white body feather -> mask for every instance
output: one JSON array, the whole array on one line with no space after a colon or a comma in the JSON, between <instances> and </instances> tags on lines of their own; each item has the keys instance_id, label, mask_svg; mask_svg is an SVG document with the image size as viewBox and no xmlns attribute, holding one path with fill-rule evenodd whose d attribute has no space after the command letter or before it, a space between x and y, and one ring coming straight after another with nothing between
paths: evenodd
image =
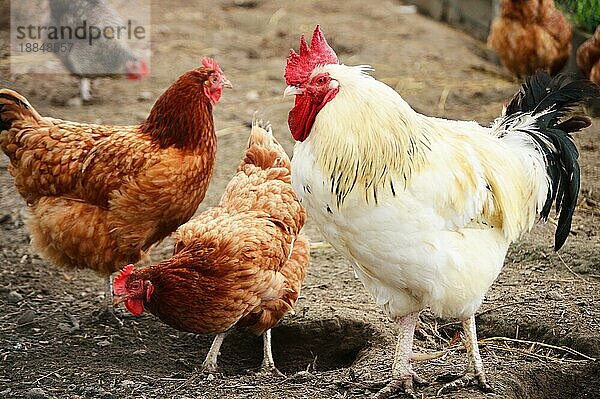
<instances>
[{"instance_id":1,"label":"white body feather","mask_svg":"<svg viewBox=\"0 0 600 399\"><path fill-rule=\"evenodd\" d=\"M298 197L327 240L342 254L353 262L357 276L379 304L392 319L428 307L439 315L462 318L470 317L481 304L485 294L500 272L509 244L532 226L545 200L549 185L543 157L527 134L511 130L509 135L500 128L485 128L474 122L460 122L428 117L417 113L392 89L367 75L364 67L350 67L342 65L328 65L314 69L313 75L326 72L341 85L338 94L318 113L308 139L296 144L292 161L292 182ZM525 117L519 127L527 127L531 122Z\"/></svg>"}]
</instances>

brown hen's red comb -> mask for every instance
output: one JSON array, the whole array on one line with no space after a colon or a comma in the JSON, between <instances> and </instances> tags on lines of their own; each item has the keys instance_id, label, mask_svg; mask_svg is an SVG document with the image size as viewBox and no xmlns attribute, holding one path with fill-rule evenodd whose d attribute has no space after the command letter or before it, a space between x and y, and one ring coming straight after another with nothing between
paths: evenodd
<instances>
[{"instance_id":1,"label":"brown hen's red comb","mask_svg":"<svg viewBox=\"0 0 600 399\"><path fill-rule=\"evenodd\" d=\"M315 28L311 41L311 45L309 47L303 34L300 41L299 55L292 48L287 59L284 76L287 85L297 85L307 80L314 68L319 65L338 64L339 62L334 50L328 44L321 30L319 24Z\"/></svg>"},{"instance_id":2,"label":"brown hen's red comb","mask_svg":"<svg viewBox=\"0 0 600 399\"><path fill-rule=\"evenodd\" d=\"M130 265L125 266L114 280L113 285L113 290L115 295L122 295L126 294L126 283L128 278L135 269L134 268L133 264L128 264Z\"/></svg>"},{"instance_id":3,"label":"brown hen's red comb","mask_svg":"<svg viewBox=\"0 0 600 399\"><path fill-rule=\"evenodd\" d=\"M223 73L223 72L217 63L213 58L203 57L201 61L203 66L208 69L211 69L219 73Z\"/></svg>"}]
</instances>

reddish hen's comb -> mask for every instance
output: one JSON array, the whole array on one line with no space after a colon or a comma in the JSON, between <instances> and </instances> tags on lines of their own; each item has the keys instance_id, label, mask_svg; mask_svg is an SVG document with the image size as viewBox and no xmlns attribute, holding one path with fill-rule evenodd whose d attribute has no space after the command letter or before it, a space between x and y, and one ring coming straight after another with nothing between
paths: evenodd
<instances>
[{"instance_id":1,"label":"reddish hen's comb","mask_svg":"<svg viewBox=\"0 0 600 399\"><path fill-rule=\"evenodd\" d=\"M319 65L338 64L339 62L334 50L329 46L318 24L315 28L311 41L311 45L309 47L303 34L301 37L300 42L299 55L292 48L287 59L284 76L287 85L296 85L306 81L315 67Z\"/></svg>"},{"instance_id":2,"label":"reddish hen's comb","mask_svg":"<svg viewBox=\"0 0 600 399\"><path fill-rule=\"evenodd\" d=\"M125 266L114 280L113 285L113 290L115 295L126 295L126 283L128 278L131 274L133 272L134 268L133 264L128 264L130 265Z\"/></svg>"},{"instance_id":3,"label":"reddish hen's comb","mask_svg":"<svg viewBox=\"0 0 600 399\"><path fill-rule=\"evenodd\" d=\"M223 73L223 72L217 63L213 58L203 57L201 61L203 66L208 69L211 69L219 73Z\"/></svg>"}]
</instances>

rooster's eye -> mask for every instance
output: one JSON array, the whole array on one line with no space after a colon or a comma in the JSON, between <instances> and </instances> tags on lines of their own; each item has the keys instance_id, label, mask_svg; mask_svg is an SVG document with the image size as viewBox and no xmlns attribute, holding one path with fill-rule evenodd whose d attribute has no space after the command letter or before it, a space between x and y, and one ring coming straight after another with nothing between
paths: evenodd
<instances>
[{"instance_id":1,"label":"rooster's eye","mask_svg":"<svg viewBox=\"0 0 600 399\"><path fill-rule=\"evenodd\" d=\"M325 77L321 77L317 79L317 84L321 85L326 83L326 79Z\"/></svg>"}]
</instances>

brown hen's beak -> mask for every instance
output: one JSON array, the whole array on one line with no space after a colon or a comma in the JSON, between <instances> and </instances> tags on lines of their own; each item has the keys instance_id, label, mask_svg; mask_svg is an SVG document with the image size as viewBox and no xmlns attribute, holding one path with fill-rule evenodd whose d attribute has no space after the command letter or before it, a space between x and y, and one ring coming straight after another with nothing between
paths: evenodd
<instances>
[{"instance_id":1,"label":"brown hen's beak","mask_svg":"<svg viewBox=\"0 0 600 399\"><path fill-rule=\"evenodd\" d=\"M113 300L112 302L114 307L118 306L121 303L127 300L128 299L127 296L123 295L124 296L119 296L115 295L114 297L113 295Z\"/></svg>"},{"instance_id":2,"label":"brown hen's beak","mask_svg":"<svg viewBox=\"0 0 600 399\"><path fill-rule=\"evenodd\" d=\"M222 87L225 88L230 88L231 90L232 86L232 85L228 79L225 79L222 84Z\"/></svg>"}]
</instances>

